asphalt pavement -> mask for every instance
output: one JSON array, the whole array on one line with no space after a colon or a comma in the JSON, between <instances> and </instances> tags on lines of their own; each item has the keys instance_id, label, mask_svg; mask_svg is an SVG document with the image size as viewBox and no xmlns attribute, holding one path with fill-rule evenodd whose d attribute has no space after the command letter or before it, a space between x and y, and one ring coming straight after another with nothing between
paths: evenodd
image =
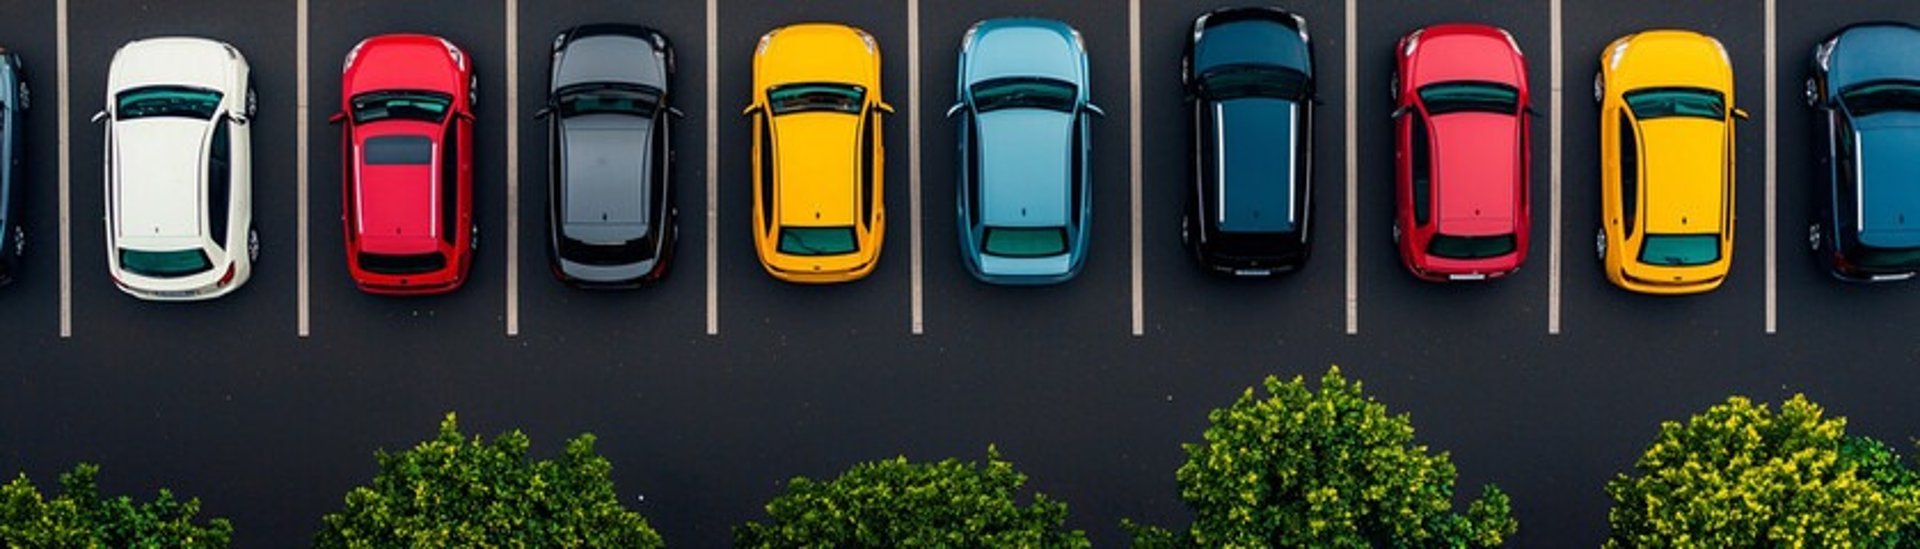
<instances>
[{"instance_id":1,"label":"asphalt pavement","mask_svg":"<svg viewBox=\"0 0 1920 549\"><path fill-rule=\"evenodd\" d=\"M1105 546L1123 543L1120 518L1184 525L1173 472L1207 423L1204 417L1268 375L1316 377L1335 363L1396 412L1411 413L1422 443L1452 455L1465 496L1492 482L1513 494L1523 547L1595 544L1606 536L1606 481L1632 464L1664 420L1681 418L1736 393L1773 401L1803 391L1860 432L1902 445L1920 433L1912 389L1920 386L1920 286L1853 286L1828 279L1806 252L1816 130L1799 96L1811 45L1847 22L1886 19L1920 23L1920 4L1899 0L1566 1L1557 25L1547 0L1358 0L1350 36L1345 1L1286 3L1309 19L1318 72L1314 257L1303 271L1273 280L1225 280L1197 270L1177 241L1191 135L1178 84L1179 55L1193 17L1217 4L1190 0L883 1L313 0L301 29L300 2L0 0L0 44L26 56L36 101L28 120L29 257L0 300L0 472L25 471L43 486L76 461L101 463L105 491L147 495L162 486L203 499L205 513L233 518L240 547L301 546L350 489L372 477L375 449L401 449L430 436L441 413L456 410L470 433L525 429L545 457L578 432L596 432L623 498L676 545L720 546L794 475L832 476L858 460L981 458L990 443L1030 477L1030 486L1071 504L1069 523ZM213 303L149 304L115 291L103 260L101 129L88 120L103 104L106 67L116 47L138 37L200 35L232 42L250 59L261 106L254 133L255 200L264 253L248 286ZM1737 233L1732 276L1717 292L1685 298L1642 297L1609 286L1592 257L1598 215L1597 122L1589 91L1602 47L1617 36L1651 27L1693 27L1725 42L1737 76L1736 103L1754 115L1738 127ZM1060 287L1006 288L974 282L960 263L954 219L955 127L948 121L960 36L977 20L1010 14L1062 18L1083 32L1091 55L1092 97L1109 115L1094 122L1092 248L1082 276ZM1535 104L1532 254L1517 276L1487 285L1420 283L1401 269L1390 242L1392 156L1387 88L1394 40L1417 27L1448 21L1484 21L1510 30L1526 54ZM338 63L360 38L400 30L440 34L466 48L481 75L474 182L482 241L468 285L447 297L393 299L359 293L345 272L341 220ZM647 24L672 37L678 56L672 103L687 115L673 130L680 220L676 263L663 285L634 292L584 292L561 287L546 270L546 129L530 115L544 102L549 40L568 25L605 20ZM750 238L750 60L757 38L778 25L838 21L869 30L882 46L884 98L898 110L885 125L887 240L875 274L858 283L826 287L780 284L761 271ZM297 59L306 54L307 224L300 224ZM67 100L69 273L63 275L59 97ZM920 216L913 216L910 116L919 114ZM1131 8L1138 5L1139 104L1133 103ZM1554 132L1561 134L1558 220L1551 163ZM310 259L303 291L297 258L303 229ZM1551 73L1556 26L1562 30L1559 81ZM1765 40L1769 8L1778 22L1775 48ZM1548 112L1553 89L1562 90L1562 119ZM58 86L63 26L68 88ZM1765 67L1776 68L1770 111Z\"/></svg>"}]
</instances>

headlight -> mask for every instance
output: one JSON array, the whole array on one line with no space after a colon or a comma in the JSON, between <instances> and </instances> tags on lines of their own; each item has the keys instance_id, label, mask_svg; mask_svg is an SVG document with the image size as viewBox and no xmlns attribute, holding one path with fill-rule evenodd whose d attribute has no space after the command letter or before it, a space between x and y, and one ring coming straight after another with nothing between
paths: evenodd
<instances>
[{"instance_id":1,"label":"headlight","mask_svg":"<svg viewBox=\"0 0 1920 549\"><path fill-rule=\"evenodd\" d=\"M1818 68L1824 73L1829 70L1831 56L1837 45L1838 36L1816 46L1814 53L1815 62Z\"/></svg>"},{"instance_id":2,"label":"headlight","mask_svg":"<svg viewBox=\"0 0 1920 549\"><path fill-rule=\"evenodd\" d=\"M1499 32L1505 39L1516 54L1524 55L1521 48L1512 34L1504 29L1499 29Z\"/></svg>"},{"instance_id":3,"label":"headlight","mask_svg":"<svg viewBox=\"0 0 1920 549\"><path fill-rule=\"evenodd\" d=\"M1299 14L1289 13L1295 23L1298 34L1302 41L1306 43L1311 43L1307 23L1305 18Z\"/></svg>"},{"instance_id":4,"label":"headlight","mask_svg":"<svg viewBox=\"0 0 1920 549\"><path fill-rule=\"evenodd\" d=\"M869 53L878 53L877 41L869 34L863 31L856 31Z\"/></svg>"},{"instance_id":5,"label":"headlight","mask_svg":"<svg viewBox=\"0 0 1920 549\"><path fill-rule=\"evenodd\" d=\"M773 37L779 31L777 29L762 36L756 48L755 53L756 56L762 55L768 47Z\"/></svg>"},{"instance_id":6,"label":"headlight","mask_svg":"<svg viewBox=\"0 0 1920 549\"><path fill-rule=\"evenodd\" d=\"M567 33L563 32L556 35L552 42L549 50L557 55L567 42L568 37Z\"/></svg>"},{"instance_id":7,"label":"headlight","mask_svg":"<svg viewBox=\"0 0 1920 549\"><path fill-rule=\"evenodd\" d=\"M1192 30L1192 41L1198 43L1201 39L1208 20L1213 14L1210 13L1202 15L1195 20Z\"/></svg>"},{"instance_id":8,"label":"headlight","mask_svg":"<svg viewBox=\"0 0 1920 549\"><path fill-rule=\"evenodd\" d=\"M970 51L978 33L980 27L976 24L968 29L968 31L963 35L963 39L961 47L962 51Z\"/></svg>"},{"instance_id":9,"label":"headlight","mask_svg":"<svg viewBox=\"0 0 1920 549\"><path fill-rule=\"evenodd\" d=\"M1609 69L1616 69L1627 51L1629 44L1625 39L1615 45L1610 55L1609 64Z\"/></svg>"},{"instance_id":10,"label":"headlight","mask_svg":"<svg viewBox=\"0 0 1920 549\"><path fill-rule=\"evenodd\" d=\"M1084 50L1085 48L1083 36L1078 29L1069 27L1070 36L1073 43L1079 49Z\"/></svg>"},{"instance_id":11,"label":"headlight","mask_svg":"<svg viewBox=\"0 0 1920 549\"><path fill-rule=\"evenodd\" d=\"M1730 66L1731 64L1730 56L1724 45L1717 40L1709 38L1722 58L1723 62Z\"/></svg>"},{"instance_id":12,"label":"headlight","mask_svg":"<svg viewBox=\"0 0 1920 549\"><path fill-rule=\"evenodd\" d=\"M342 70L343 74L350 69L366 42L362 41L354 46L344 57Z\"/></svg>"},{"instance_id":13,"label":"headlight","mask_svg":"<svg viewBox=\"0 0 1920 549\"><path fill-rule=\"evenodd\" d=\"M443 38L440 41L447 51L450 59L456 66L463 70L466 68L464 56L458 47Z\"/></svg>"},{"instance_id":14,"label":"headlight","mask_svg":"<svg viewBox=\"0 0 1920 549\"><path fill-rule=\"evenodd\" d=\"M1423 28L1414 31L1408 35L1402 54L1403 57L1412 57L1417 47L1418 41L1425 29Z\"/></svg>"}]
</instances>

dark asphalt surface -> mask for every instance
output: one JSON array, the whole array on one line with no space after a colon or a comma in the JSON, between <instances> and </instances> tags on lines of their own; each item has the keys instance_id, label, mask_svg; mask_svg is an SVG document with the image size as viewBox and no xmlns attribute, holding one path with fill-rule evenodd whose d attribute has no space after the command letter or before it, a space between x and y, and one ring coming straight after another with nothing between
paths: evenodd
<instances>
[{"instance_id":1,"label":"dark asphalt surface","mask_svg":"<svg viewBox=\"0 0 1920 549\"><path fill-rule=\"evenodd\" d=\"M1267 375L1316 377L1335 362L1395 411L1411 413L1423 442L1454 457L1464 495L1491 481L1513 494L1524 546L1592 545L1606 535L1604 482L1631 464L1664 419L1678 419L1737 392L1772 401L1803 391L1861 432L1900 444L1920 435L1920 410L1910 404L1920 381L1920 295L1912 284L1870 288L1833 282L1809 259L1802 238L1814 185L1812 117L1799 101L1810 46L1843 23L1881 18L1920 22L1920 4L1899 0L1783 0L1778 9L1778 334L1765 334L1764 2L1568 1L1564 12L1563 333L1547 335L1550 120L1535 122L1534 253L1517 277L1485 286L1422 284L1403 272L1389 243L1391 158L1386 90L1395 38L1424 24L1461 20L1495 23L1513 32L1527 54L1537 109L1547 112L1551 82L1548 4L1537 1L1362 0L1355 37L1345 37L1342 2L1288 4L1310 18L1323 99L1316 130L1316 256L1303 272L1274 281L1222 281L1194 269L1176 240L1188 138L1176 71L1190 21L1214 2L1150 0L1142 6L1144 337L1130 336L1127 5L1119 0L924 2L920 7L925 335L910 334L907 4L897 1L719 2L719 50L706 52L704 2L524 1L512 30L501 2L317 0L310 11L310 173L312 337L296 338L295 1L75 1L69 11L71 90L57 90L54 0L0 0L0 44L26 55L37 101L29 119L29 253L20 281L0 294L0 473L25 471L44 487L76 460L102 463L107 492L148 495L161 486L202 498L207 514L233 518L240 547L300 546L374 469L373 450L402 448L430 436L440 414L455 409L470 433L523 428L546 457L577 432L596 432L624 499L676 545L719 546L793 475L832 476L857 460L977 458L993 443L1043 491L1071 504L1070 524L1107 546L1123 542L1118 519L1184 524L1173 473L1206 417ZM101 130L87 120L101 105L108 59L128 39L186 33L230 41L249 57L262 104L254 135L256 211L265 248L254 280L217 302L177 305L141 303L113 289L101 257ZM1739 127L1738 233L1732 279L1710 295L1656 300L1612 288L1590 258L1597 215L1596 114L1588 95L1601 47L1623 33L1667 25L1699 29L1723 40L1736 67L1737 103L1755 116ZM974 20L1008 14L1059 17L1083 31L1092 55L1093 97L1111 116L1095 122L1095 232L1085 273L1058 288L1001 288L975 283L960 266L953 223L954 128L942 117L953 96L957 41ZM359 38L394 31L437 32L469 50L482 76L475 183L483 241L468 287L442 298L386 299L354 290L341 260L339 131L324 121L339 105L338 62ZM671 35L679 54L674 103L689 115L675 130L681 223L677 263L663 286L633 293L586 293L559 287L545 270L545 130L529 116L543 100L548 41L567 25L629 20ZM900 110L887 124L889 234L879 269L862 283L828 287L786 286L761 272L748 235L750 130L738 113L749 99L751 49L760 35L781 24L838 20L872 32L883 48L885 98ZM506 39L519 36L519 336L506 338ZM56 97L71 98L73 338L59 338ZM1359 335L1345 335L1344 112L1358 108ZM719 134L719 336L705 334L705 132ZM705 128L707 56L718 55L718 128ZM1357 103L1345 105L1343 47L1357 39Z\"/></svg>"}]
</instances>

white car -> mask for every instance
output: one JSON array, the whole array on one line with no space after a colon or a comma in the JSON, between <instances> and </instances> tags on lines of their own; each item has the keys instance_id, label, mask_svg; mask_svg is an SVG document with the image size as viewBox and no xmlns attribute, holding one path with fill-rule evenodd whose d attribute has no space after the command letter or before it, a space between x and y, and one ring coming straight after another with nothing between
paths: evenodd
<instances>
[{"instance_id":1,"label":"white car","mask_svg":"<svg viewBox=\"0 0 1920 549\"><path fill-rule=\"evenodd\" d=\"M251 191L250 120L255 113L256 103L245 58L231 45L207 39L170 37L134 41L122 47L113 58L109 74L106 110L94 116L95 122L106 121L105 168L107 253L110 272L120 290L142 299L168 301L205 300L229 293L247 281L260 244L253 226Z\"/></svg>"}]
</instances>

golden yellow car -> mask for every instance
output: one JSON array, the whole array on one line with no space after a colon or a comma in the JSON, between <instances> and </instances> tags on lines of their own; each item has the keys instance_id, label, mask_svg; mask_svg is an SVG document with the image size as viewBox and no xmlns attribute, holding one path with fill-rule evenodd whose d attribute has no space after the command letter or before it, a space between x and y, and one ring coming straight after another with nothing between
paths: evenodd
<instances>
[{"instance_id":1,"label":"golden yellow car","mask_svg":"<svg viewBox=\"0 0 1920 549\"><path fill-rule=\"evenodd\" d=\"M1734 105L1732 64L1722 44L1708 36L1685 30L1653 30L1621 37L1603 50L1594 86L1595 100L1600 104L1601 226L1596 235L1596 248L1610 282L1634 292L1667 295L1701 293L1717 288L1728 275L1732 254L1735 216L1734 119L1748 116Z\"/></svg>"},{"instance_id":2,"label":"golden yellow car","mask_svg":"<svg viewBox=\"0 0 1920 549\"><path fill-rule=\"evenodd\" d=\"M872 272L878 260L884 234L882 116L893 111L882 99L880 53L876 41L866 33L850 26L814 23L781 27L762 36L754 56L753 77L754 101L745 111L753 126L754 207L753 228L756 251L766 271L778 279L799 283L833 283L857 280Z\"/></svg>"}]
</instances>

